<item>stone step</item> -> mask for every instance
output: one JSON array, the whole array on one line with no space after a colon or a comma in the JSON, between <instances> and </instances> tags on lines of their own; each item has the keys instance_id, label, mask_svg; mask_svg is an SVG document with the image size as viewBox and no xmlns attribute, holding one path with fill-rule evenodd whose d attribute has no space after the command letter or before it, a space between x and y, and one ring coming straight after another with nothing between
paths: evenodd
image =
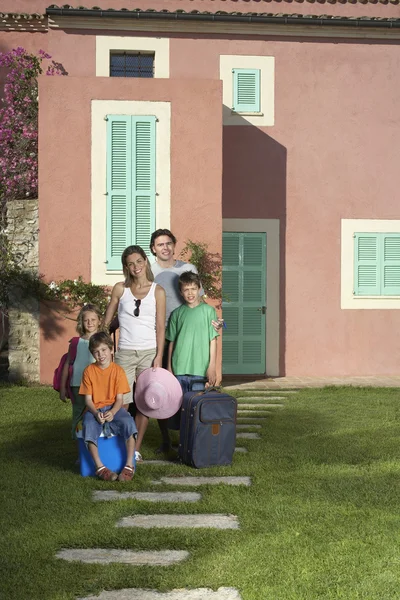
<instances>
[{"instance_id":1,"label":"stone step","mask_svg":"<svg viewBox=\"0 0 400 600\"><path fill-rule=\"evenodd\" d=\"M186 486L196 487L202 485L217 485L221 484L230 485L238 485L251 486L251 478L247 476L216 476L212 477L202 476L190 476L188 477L163 477L158 481L152 481L153 484L162 483L169 485Z\"/></svg>"},{"instance_id":2,"label":"stone step","mask_svg":"<svg viewBox=\"0 0 400 600\"><path fill-rule=\"evenodd\" d=\"M238 397L237 400L239 404L243 402L250 401L256 401L261 400L259 401L272 400L285 400L285 398L281 396L246 396L244 397ZM271 406L276 406L273 404L271 404Z\"/></svg>"},{"instance_id":3,"label":"stone step","mask_svg":"<svg viewBox=\"0 0 400 600\"><path fill-rule=\"evenodd\" d=\"M238 409L237 413L239 417L245 415L256 415L260 417L264 417L272 415L273 413L272 411L268 411L260 410L262 411L254 410Z\"/></svg>"},{"instance_id":4,"label":"stone step","mask_svg":"<svg viewBox=\"0 0 400 600\"><path fill-rule=\"evenodd\" d=\"M154 514L152 515L137 515L121 518L116 525L118 527L136 527L148 529L153 528L176 528L195 529L202 528L225 529L239 529L239 525L238 518L234 515L212 514Z\"/></svg>"},{"instance_id":5,"label":"stone step","mask_svg":"<svg viewBox=\"0 0 400 600\"><path fill-rule=\"evenodd\" d=\"M237 423L250 424L256 421L258 422L261 421L266 421L266 417L254 415L254 416L249 415L249 416L243 415L245 416L238 416L237 419ZM251 413L254 411L245 411Z\"/></svg>"},{"instance_id":6,"label":"stone step","mask_svg":"<svg viewBox=\"0 0 400 600\"><path fill-rule=\"evenodd\" d=\"M248 452L247 448L243 447L236 447L234 451L238 453L246 453Z\"/></svg>"},{"instance_id":7,"label":"stone step","mask_svg":"<svg viewBox=\"0 0 400 600\"><path fill-rule=\"evenodd\" d=\"M236 429L261 429L263 425L247 423L245 424L238 424L236 425Z\"/></svg>"},{"instance_id":8,"label":"stone step","mask_svg":"<svg viewBox=\"0 0 400 600\"><path fill-rule=\"evenodd\" d=\"M76 599L79 600L241 600L241 596L235 588L222 587L215 591L208 588L184 589L177 589L166 592L159 592L154 590L135 588L101 592L99 596L92 596Z\"/></svg>"},{"instance_id":9,"label":"stone step","mask_svg":"<svg viewBox=\"0 0 400 600\"><path fill-rule=\"evenodd\" d=\"M255 433L252 433L240 432L236 434L237 439L238 438L245 439L261 439L261 437L259 434Z\"/></svg>"},{"instance_id":10,"label":"stone step","mask_svg":"<svg viewBox=\"0 0 400 600\"><path fill-rule=\"evenodd\" d=\"M92 501L112 501L134 499L141 501L156 502L169 502L173 503L180 502L188 502L192 503L201 500L201 494L196 492L129 492L107 491L93 491Z\"/></svg>"},{"instance_id":11,"label":"stone step","mask_svg":"<svg viewBox=\"0 0 400 600\"><path fill-rule=\"evenodd\" d=\"M57 558L72 562L78 562L94 564L104 564L117 563L135 565L167 566L181 562L189 557L189 552L185 551L170 550L156 551L134 551L118 549L107 549L96 548L92 549L61 549L56 555Z\"/></svg>"},{"instance_id":12,"label":"stone step","mask_svg":"<svg viewBox=\"0 0 400 600\"><path fill-rule=\"evenodd\" d=\"M238 404L238 411L244 409L258 409L277 408L283 408L282 404L261 403L255 404L257 403L240 403L242 404Z\"/></svg>"}]
</instances>

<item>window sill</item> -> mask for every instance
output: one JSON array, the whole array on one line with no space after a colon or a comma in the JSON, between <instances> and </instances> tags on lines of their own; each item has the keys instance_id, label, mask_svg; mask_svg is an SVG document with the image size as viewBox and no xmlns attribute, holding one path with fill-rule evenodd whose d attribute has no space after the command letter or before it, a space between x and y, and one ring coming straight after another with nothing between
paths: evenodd
<instances>
[{"instance_id":1,"label":"window sill","mask_svg":"<svg viewBox=\"0 0 400 600\"><path fill-rule=\"evenodd\" d=\"M240 112L232 110L231 111L231 115L244 116L264 116L264 113L262 112Z\"/></svg>"},{"instance_id":2,"label":"window sill","mask_svg":"<svg viewBox=\"0 0 400 600\"><path fill-rule=\"evenodd\" d=\"M383 300L390 300L394 299L396 300L400 299L400 295L390 295L392 296L386 295L381 296L377 295L373 296L365 295L353 295L353 300L365 300L363 299L369 300L367 299L376 300L376 299Z\"/></svg>"}]
</instances>

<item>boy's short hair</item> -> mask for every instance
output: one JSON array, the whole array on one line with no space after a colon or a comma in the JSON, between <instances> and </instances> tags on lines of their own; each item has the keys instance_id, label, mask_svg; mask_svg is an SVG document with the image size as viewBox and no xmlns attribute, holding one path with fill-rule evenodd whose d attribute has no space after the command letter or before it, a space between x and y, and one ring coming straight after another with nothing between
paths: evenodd
<instances>
[{"instance_id":1,"label":"boy's short hair","mask_svg":"<svg viewBox=\"0 0 400 600\"><path fill-rule=\"evenodd\" d=\"M198 274L191 271L185 271L180 275L178 283L179 285L179 290L181 291L183 287L183 286L187 285L194 284L200 289L202 286L200 278Z\"/></svg>"},{"instance_id":2,"label":"boy's short hair","mask_svg":"<svg viewBox=\"0 0 400 600\"><path fill-rule=\"evenodd\" d=\"M152 233L150 243L150 250L153 255L156 256L156 254L153 250L153 247L157 238L161 236L167 236L170 238L174 245L178 242L176 238L170 230L166 229L159 229Z\"/></svg>"},{"instance_id":3,"label":"boy's short hair","mask_svg":"<svg viewBox=\"0 0 400 600\"><path fill-rule=\"evenodd\" d=\"M105 332L97 332L90 337L89 342L89 350L93 355L93 351L101 344L106 344L109 349L112 350L113 348L113 341L110 335Z\"/></svg>"}]
</instances>

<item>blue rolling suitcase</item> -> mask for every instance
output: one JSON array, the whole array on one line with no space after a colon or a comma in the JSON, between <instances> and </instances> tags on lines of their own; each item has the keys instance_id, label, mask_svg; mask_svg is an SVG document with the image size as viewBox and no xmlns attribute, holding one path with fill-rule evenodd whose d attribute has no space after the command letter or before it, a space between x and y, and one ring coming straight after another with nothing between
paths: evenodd
<instances>
[{"instance_id":1,"label":"blue rolling suitcase","mask_svg":"<svg viewBox=\"0 0 400 600\"><path fill-rule=\"evenodd\" d=\"M232 461L236 439L236 428L237 402L235 398L227 394L220 392L213 388L199 392L190 391L184 394L181 412L181 418L179 452L179 458L184 463L199 468L220 465L230 465Z\"/></svg>"}]
</instances>

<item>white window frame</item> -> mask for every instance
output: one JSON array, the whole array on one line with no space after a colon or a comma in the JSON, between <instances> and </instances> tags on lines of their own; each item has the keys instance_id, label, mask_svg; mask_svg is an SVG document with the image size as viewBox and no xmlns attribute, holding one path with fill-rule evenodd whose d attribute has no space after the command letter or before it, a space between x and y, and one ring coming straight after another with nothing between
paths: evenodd
<instances>
[{"instance_id":1,"label":"white window frame","mask_svg":"<svg viewBox=\"0 0 400 600\"><path fill-rule=\"evenodd\" d=\"M273 126L275 122L274 91L275 71L275 58L270 56L220 55L220 78L223 83L223 125L228 125L238 126L242 125ZM255 69L260 71L261 82L260 89L260 112L256 114L254 113L239 113L232 111L233 101L233 83L232 70L235 69Z\"/></svg>"},{"instance_id":2,"label":"white window frame","mask_svg":"<svg viewBox=\"0 0 400 600\"><path fill-rule=\"evenodd\" d=\"M359 232L372 233L400 233L400 220L356 219L341 219L341 309L400 309L400 296L356 296L354 293L354 234Z\"/></svg>"},{"instance_id":3,"label":"white window frame","mask_svg":"<svg viewBox=\"0 0 400 600\"><path fill-rule=\"evenodd\" d=\"M110 54L113 52L134 52L150 53L154 54L154 78L169 78L169 38L163 38L133 37L127 36L96 36L96 76L106 77L110 77Z\"/></svg>"},{"instance_id":4,"label":"white window frame","mask_svg":"<svg viewBox=\"0 0 400 600\"><path fill-rule=\"evenodd\" d=\"M106 115L131 115L142 116L153 115L157 118L156 169L156 227L170 228L171 210L170 170L171 106L170 102L98 100L92 100L91 105L91 281L96 284L105 285L113 285L121 280L122 266L120 271L107 271L106 242L106 181L107 129Z\"/></svg>"}]
</instances>

